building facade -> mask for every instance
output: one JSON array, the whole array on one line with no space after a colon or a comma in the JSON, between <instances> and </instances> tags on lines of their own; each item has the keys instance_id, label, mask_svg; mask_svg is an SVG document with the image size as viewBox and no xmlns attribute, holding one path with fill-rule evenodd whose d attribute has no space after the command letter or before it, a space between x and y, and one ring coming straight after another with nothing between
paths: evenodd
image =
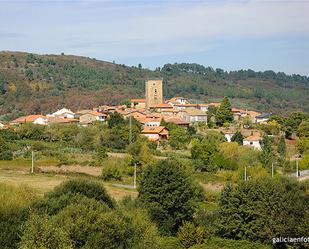
<instances>
[{"instance_id":1,"label":"building facade","mask_svg":"<svg viewBox=\"0 0 309 249\"><path fill-rule=\"evenodd\" d=\"M146 108L149 109L149 108L157 106L159 104L163 103L163 88L162 90L163 80L161 79L150 79L152 80L147 80L145 84L146 103Z\"/></svg>"}]
</instances>

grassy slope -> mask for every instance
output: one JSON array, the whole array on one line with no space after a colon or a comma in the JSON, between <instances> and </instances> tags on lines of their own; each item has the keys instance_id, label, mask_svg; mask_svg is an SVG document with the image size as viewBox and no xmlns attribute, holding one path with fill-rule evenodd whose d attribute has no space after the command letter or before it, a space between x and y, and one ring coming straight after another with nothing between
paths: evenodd
<instances>
[{"instance_id":1,"label":"grassy slope","mask_svg":"<svg viewBox=\"0 0 309 249\"><path fill-rule=\"evenodd\" d=\"M27 53L15 52L0 52L0 74L4 75L7 82L5 94L0 95L0 115L6 113L13 113L17 116L23 113L44 113L52 111L61 106L66 106L75 110L82 108L89 108L101 104L115 104L132 97L144 97L144 81L149 77L164 77L164 94L166 98L175 95L182 95L196 101L208 101L219 100L225 95L230 96L234 105L266 111L285 113L289 111L300 110L309 111L309 87L299 84L295 84L291 87L285 87L278 85L274 80L250 78L239 80L226 80L222 77L211 81L208 76L185 73L176 73L160 72L115 64L84 57L64 55L36 55L33 62L27 62ZM262 90L265 96L258 98L253 95L255 89ZM30 69L33 73L33 80L25 76Z\"/></svg>"}]
</instances>

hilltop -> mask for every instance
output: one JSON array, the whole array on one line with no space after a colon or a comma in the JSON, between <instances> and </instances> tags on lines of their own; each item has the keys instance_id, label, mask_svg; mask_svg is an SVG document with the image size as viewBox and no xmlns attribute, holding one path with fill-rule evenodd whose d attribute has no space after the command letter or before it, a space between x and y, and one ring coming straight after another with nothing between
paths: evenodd
<instances>
[{"instance_id":1,"label":"hilltop","mask_svg":"<svg viewBox=\"0 0 309 249\"><path fill-rule=\"evenodd\" d=\"M74 110L96 106L102 104L115 104L126 102L132 97L144 97L144 83L147 78L160 77L164 78L164 98L181 95L197 102L206 102L215 101L225 96L229 96L234 106L285 114L296 110L309 111L309 78L305 76L295 75L290 76L283 73L276 73L272 71L258 72L251 70L244 70L227 72L221 69L215 69L196 64L167 64L155 70L150 70L139 67L133 67L97 60L92 58L68 55L41 55L18 52L0 52L0 116L9 112L13 116L31 113L46 113L60 107L65 106Z\"/></svg>"}]
</instances>

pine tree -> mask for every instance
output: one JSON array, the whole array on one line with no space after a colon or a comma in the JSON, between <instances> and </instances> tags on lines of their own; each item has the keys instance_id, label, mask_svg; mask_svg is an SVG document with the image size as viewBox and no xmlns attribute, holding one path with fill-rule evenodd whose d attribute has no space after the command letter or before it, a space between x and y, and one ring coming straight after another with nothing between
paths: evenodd
<instances>
[{"instance_id":1,"label":"pine tree","mask_svg":"<svg viewBox=\"0 0 309 249\"><path fill-rule=\"evenodd\" d=\"M232 142L236 142L240 145L243 145L243 140L244 138L242 134L240 133L242 132L236 131L236 133L232 136L231 140Z\"/></svg>"},{"instance_id":2,"label":"pine tree","mask_svg":"<svg viewBox=\"0 0 309 249\"><path fill-rule=\"evenodd\" d=\"M217 125L221 126L225 123L231 123L234 119L233 115L232 110L231 104L228 97L225 96L222 101L220 106L217 111L216 116L216 121Z\"/></svg>"}]
</instances>

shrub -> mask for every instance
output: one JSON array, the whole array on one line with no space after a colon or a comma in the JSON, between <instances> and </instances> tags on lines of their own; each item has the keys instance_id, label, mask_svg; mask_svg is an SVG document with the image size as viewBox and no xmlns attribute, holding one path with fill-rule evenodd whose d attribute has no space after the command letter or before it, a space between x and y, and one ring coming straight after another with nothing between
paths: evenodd
<instances>
[{"instance_id":1,"label":"shrub","mask_svg":"<svg viewBox=\"0 0 309 249\"><path fill-rule=\"evenodd\" d=\"M36 215L32 215L23 226L23 233L20 244L19 248L22 249L43 249L41 248L48 249L69 249L73 248L70 238L66 230L62 228L56 223L49 219L47 215L42 216Z\"/></svg>"},{"instance_id":2,"label":"shrub","mask_svg":"<svg viewBox=\"0 0 309 249\"><path fill-rule=\"evenodd\" d=\"M179 229L177 236L182 245L186 248L188 248L196 244L200 244L203 242L204 238L204 232L202 227L196 227L193 223L189 222L184 222L184 223Z\"/></svg>"},{"instance_id":3,"label":"shrub","mask_svg":"<svg viewBox=\"0 0 309 249\"><path fill-rule=\"evenodd\" d=\"M26 215L26 209L31 202L36 199L36 195L34 191L29 188L24 186L18 187L14 187L6 184L0 183L0 244L2 249L17 248L18 243L20 239L19 234L19 229L21 225L25 219Z\"/></svg>"},{"instance_id":4,"label":"shrub","mask_svg":"<svg viewBox=\"0 0 309 249\"><path fill-rule=\"evenodd\" d=\"M115 203L107 193L105 189L102 184L96 181L84 179L73 179L75 180L70 180L63 183L55 188L52 192L48 194L48 198L56 198L69 193L76 194L80 194L85 196L89 198L92 198L103 203L107 204L110 208L114 208L115 207Z\"/></svg>"}]
</instances>

